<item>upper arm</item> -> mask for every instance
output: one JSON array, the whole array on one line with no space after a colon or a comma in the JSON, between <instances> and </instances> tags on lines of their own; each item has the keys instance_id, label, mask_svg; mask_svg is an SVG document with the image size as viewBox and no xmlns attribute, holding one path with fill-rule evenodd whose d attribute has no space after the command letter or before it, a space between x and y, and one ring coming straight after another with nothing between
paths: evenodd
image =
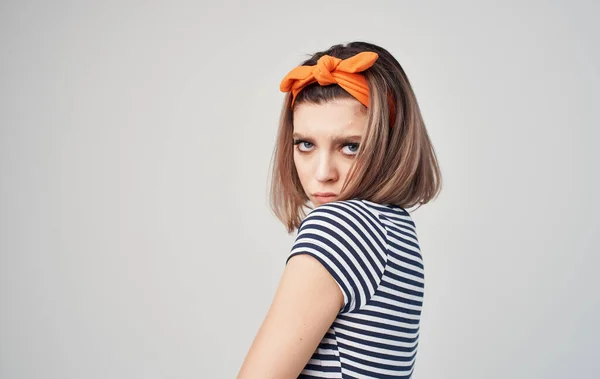
<instances>
[{"instance_id":1,"label":"upper arm","mask_svg":"<svg viewBox=\"0 0 600 379\"><path fill-rule=\"evenodd\" d=\"M334 279L318 260L307 254L293 256L286 265L273 301L265 319L256 336L238 375L238 379L259 378L296 378L300 373L318 346L323 337L335 319L344 302L342 291Z\"/></svg>"},{"instance_id":2,"label":"upper arm","mask_svg":"<svg viewBox=\"0 0 600 379\"><path fill-rule=\"evenodd\" d=\"M338 314L352 312L366 304L374 293L381 279L387 261L385 238L364 212L349 202L333 202L317 207L303 220L288 258L287 264L271 307L252 345L237 379L258 378L296 378L311 357Z\"/></svg>"},{"instance_id":3,"label":"upper arm","mask_svg":"<svg viewBox=\"0 0 600 379\"><path fill-rule=\"evenodd\" d=\"M387 260L387 245L385 231L375 223L373 218L351 201L341 201L322 205L310 213L303 221L288 259L300 254L312 255L326 268L341 290L344 300L340 314L350 313L364 306L370 299L381 281Z\"/></svg>"}]
</instances>

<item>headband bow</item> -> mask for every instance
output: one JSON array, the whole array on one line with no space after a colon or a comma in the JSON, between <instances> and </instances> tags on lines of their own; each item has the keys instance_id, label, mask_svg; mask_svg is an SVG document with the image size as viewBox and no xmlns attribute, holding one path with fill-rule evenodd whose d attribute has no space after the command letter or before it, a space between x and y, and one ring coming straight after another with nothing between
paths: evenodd
<instances>
[{"instance_id":1,"label":"headband bow","mask_svg":"<svg viewBox=\"0 0 600 379\"><path fill-rule=\"evenodd\" d=\"M366 106L369 107L369 90L367 82L364 76L360 72L364 71L372 66L378 58L378 53L368 51L359 53L345 60L327 55L320 57L316 65L312 66L299 66L293 69L285 76L280 85L281 92L292 92L293 97L291 105L293 106L297 94L304 88L310 84L317 82L322 86L333 84L337 84Z\"/></svg>"}]
</instances>

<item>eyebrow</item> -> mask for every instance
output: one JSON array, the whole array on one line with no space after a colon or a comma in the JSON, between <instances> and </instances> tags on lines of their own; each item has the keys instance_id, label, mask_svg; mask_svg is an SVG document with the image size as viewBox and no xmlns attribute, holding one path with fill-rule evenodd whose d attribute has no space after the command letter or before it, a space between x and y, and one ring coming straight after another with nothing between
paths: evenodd
<instances>
[{"instance_id":1,"label":"eyebrow","mask_svg":"<svg viewBox=\"0 0 600 379\"><path fill-rule=\"evenodd\" d=\"M332 140L333 143L338 143L350 141L351 142L360 142L362 138L362 136L358 135L351 135L347 136L333 136L331 140ZM311 138L303 135L299 133L293 133L293 138L296 139L300 139L309 141L313 139Z\"/></svg>"}]
</instances>

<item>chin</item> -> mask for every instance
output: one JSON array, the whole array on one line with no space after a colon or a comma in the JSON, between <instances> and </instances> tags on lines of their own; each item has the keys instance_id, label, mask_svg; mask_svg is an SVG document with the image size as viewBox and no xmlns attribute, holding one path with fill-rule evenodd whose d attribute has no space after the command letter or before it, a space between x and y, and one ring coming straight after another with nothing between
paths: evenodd
<instances>
[{"instance_id":1,"label":"chin","mask_svg":"<svg viewBox=\"0 0 600 379\"><path fill-rule=\"evenodd\" d=\"M337 199L338 198L333 198L330 200L311 200L311 204L312 203L314 207L317 207L321 205L336 201Z\"/></svg>"},{"instance_id":2,"label":"chin","mask_svg":"<svg viewBox=\"0 0 600 379\"><path fill-rule=\"evenodd\" d=\"M323 204L315 200L310 200L310 202L312 206L312 208L315 208Z\"/></svg>"}]
</instances>

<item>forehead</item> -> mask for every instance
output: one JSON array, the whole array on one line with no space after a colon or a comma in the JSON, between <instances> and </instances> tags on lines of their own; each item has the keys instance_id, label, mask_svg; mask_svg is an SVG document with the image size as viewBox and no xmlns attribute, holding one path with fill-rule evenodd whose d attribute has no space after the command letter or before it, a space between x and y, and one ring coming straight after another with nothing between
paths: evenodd
<instances>
[{"instance_id":1,"label":"forehead","mask_svg":"<svg viewBox=\"0 0 600 379\"><path fill-rule=\"evenodd\" d=\"M364 106L355 99L348 98L334 100L330 102L319 104L303 103L296 105L293 115L293 124L294 132L305 135L316 136L321 136L347 134L363 134L366 128L367 118L367 114L363 111Z\"/></svg>"}]
</instances>

